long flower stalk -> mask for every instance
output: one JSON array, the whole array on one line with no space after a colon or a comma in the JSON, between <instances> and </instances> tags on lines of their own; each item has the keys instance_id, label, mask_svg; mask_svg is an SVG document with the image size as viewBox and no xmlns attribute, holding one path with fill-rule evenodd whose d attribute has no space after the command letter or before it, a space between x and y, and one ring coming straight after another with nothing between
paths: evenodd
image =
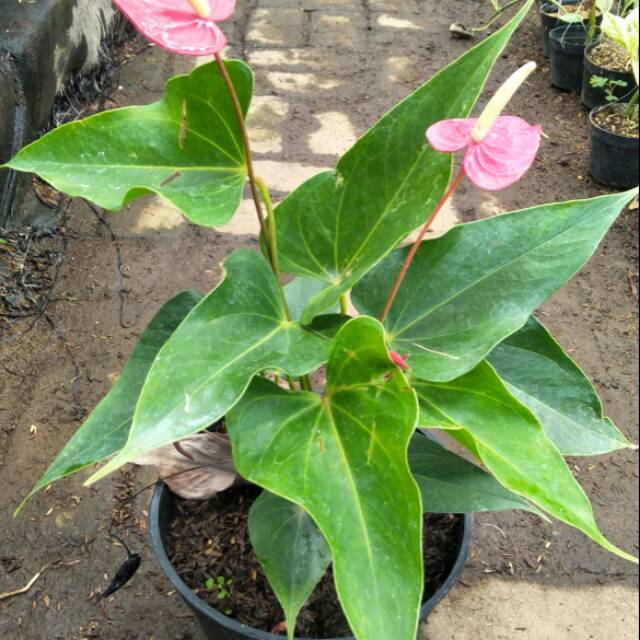
<instances>
[{"instance_id":1,"label":"long flower stalk","mask_svg":"<svg viewBox=\"0 0 640 640\"><path fill-rule=\"evenodd\" d=\"M231 98L240 128L244 146L247 166L247 172L260 229L267 245L268 257L274 271L276 273L274 251L270 243L269 236L261 204L259 189L254 170L249 138L242 110L235 88L224 63L219 53L215 53L215 58L218 68Z\"/></svg>"},{"instance_id":2,"label":"long flower stalk","mask_svg":"<svg viewBox=\"0 0 640 640\"><path fill-rule=\"evenodd\" d=\"M429 217L407 255L402 267L396 279L388 298L381 316L380 320L383 324L386 320L408 270L421 244L430 228L443 207L458 187L465 174L464 168L462 166L442 198L438 203Z\"/></svg>"}]
</instances>

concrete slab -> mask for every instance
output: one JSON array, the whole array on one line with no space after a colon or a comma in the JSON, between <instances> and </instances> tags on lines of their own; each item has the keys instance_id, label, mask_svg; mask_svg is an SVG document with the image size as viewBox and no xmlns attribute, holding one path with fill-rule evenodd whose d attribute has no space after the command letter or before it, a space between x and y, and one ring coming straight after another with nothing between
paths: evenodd
<instances>
[{"instance_id":1,"label":"concrete slab","mask_svg":"<svg viewBox=\"0 0 640 640\"><path fill-rule=\"evenodd\" d=\"M510 580L491 579L469 588L460 585L439 607L423 626L421 640L554 640L636 640L639 633L638 617L639 613L637 590L622 586L608 586L581 588L550 586Z\"/></svg>"}]
</instances>

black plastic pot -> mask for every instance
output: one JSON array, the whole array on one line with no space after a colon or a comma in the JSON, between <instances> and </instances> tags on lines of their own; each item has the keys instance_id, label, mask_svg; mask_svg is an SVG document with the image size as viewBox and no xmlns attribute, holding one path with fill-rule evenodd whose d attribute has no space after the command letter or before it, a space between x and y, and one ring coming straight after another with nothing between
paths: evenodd
<instances>
[{"instance_id":1,"label":"black plastic pot","mask_svg":"<svg viewBox=\"0 0 640 640\"><path fill-rule=\"evenodd\" d=\"M177 591L195 615L207 640L282 640L284 636L278 636L246 626L224 615L197 597L181 579L168 558L165 545L166 537L171 522L174 516L174 495L163 482L158 482L152 498L149 519L149 528L153 547L163 570ZM458 580L464 568L469 552L473 523L473 516L465 515L459 519L457 559L447 579L437 592L422 605L420 618L423 622L439 603L449 592ZM337 640L355 640L352 638L342 638Z\"/></svg>"},{"instance_id":2,"label":"black plastic pot","mask_svg":"<svg viewBox=\"0 0 640 640\"><path fill-rule=\"evenodd\" d=\"M584 70L581 99L584 106L591 110L608 104L605 89L591 86L591 77L597 76L626 83L626 86L618 86L613 88L613 95L620 100L630 97L635 85L635 80L632 72L623 72L611 70L596 64L590 60L589 55L599 43L595 42L588 46L584 53Z\"/></svg>"},{"instance_id":3,"label":"black plastic pot","mask_svg":"<svg viewBox=\"0 0 640 640\"><path fill-rule=\"evenodd\" d=\"M593 109L590 114L591 153L590 174L597 180L607 186L619 188L630 188L639 185L639 138L631 138L615 134L600 127L594 122L594 116L599 112L605 109L612 109L621 110L627 108L623 103Z\"/></svg>"},{"instance_id":4,"label":"black plastic pot","mask_svg":"<svg viewBox=\"0 0 640 640\"><path fill-rule=\"evenodd\" d=\"M583 25L578 24L560 26L552 29L549 35L551 48L551 81L554 86L562 90L581 93L584 73L584 52L587 45L587 33Z\"/></svg>"},{"instance_id":5,"label":"black plastic pot","mask_svg":"<svg viewBox=\"0 0 640 640\"><path fill-rule=\"evenodd\" d=\"M557 14L558 8L555 4L547 2L541 3L539 12L541 20L543 32L543 49L545 57L550 57L551 48L550 47L549 33L555 27L568 24L550 14ZM558 0L559 4L564 5L577 5L581 0Z\"/></svg>"}]
</instances>

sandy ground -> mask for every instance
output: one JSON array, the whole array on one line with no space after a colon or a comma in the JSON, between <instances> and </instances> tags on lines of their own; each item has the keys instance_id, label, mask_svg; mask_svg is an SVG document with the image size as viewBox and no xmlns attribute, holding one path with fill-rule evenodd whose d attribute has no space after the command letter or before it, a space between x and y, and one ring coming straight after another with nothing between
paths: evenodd
<instances>
[{"instance_id":1,"label":"sandy ground","mask_svg":"<svg viewBox=\"0 0 640 640\"><path fill-rule=\"evenodd\" d=\"M220 277L220 261L238 246L255 246L255 226L247 204L228 227L212 231L191 226L161 200L148 198L109 218L123 257L126 291L118 295L116 247L107 229L81 201L72 203L65 229L69 245L47 314L28 334L29 321L16 322L3 337L17 336L1 345L0 424L0 593L22 586L42 567L50 566L26 594L0 602L0 637L9 640L74 640L84 638L115 640L185 640L198 637L196 625L157 566L146 539L147 492L135 501L133 509L121 509L116 499L128 496L154 478L134 471L121 472L88 491L79 477L63 481L35 499L15 521L11 511L116 377L144 326L161 303L183 288L212 289ZM226 26L233 56L246 58L258 75L251 130L259 171L280 197L305 178L330 165L382 113L470 45L450 38L447 29L454 20L474 25L489 13L489 1L465 0L444 3L413 0L256 0L241 2L233 22ZM629 640L638 636L637 568L611 556L569 528L519 513L478 515L471 560L461 583L424 626L423 639ZM631 439L638 441L637 326L637 211L622 215L587 268L543 307L543 319L597 384L608 413ZM501 61L491 86L526 59L537 59L542 68L512 107L532 122L543 122L547 137L534 170L514 188L490 196L465 187L457 194L442 224L465 221L541 202L591 196L606 192L587 177L587 119L576 98L549 88L547 67L539 52L539 28L533 14ZM624 452L607 458L576 461L575 471L591 497L603 528L615 543L638 553L638 454ZM125 66L115 101L120 105L150 102L161 97L164 79L190 69L190 62L176 59L155 48L146 48ZM100 606L89 597L103 587L122 560L122 549L112 545L105 531L111 519L145 560L131 584Z\"/></svg>"}]
</instances>

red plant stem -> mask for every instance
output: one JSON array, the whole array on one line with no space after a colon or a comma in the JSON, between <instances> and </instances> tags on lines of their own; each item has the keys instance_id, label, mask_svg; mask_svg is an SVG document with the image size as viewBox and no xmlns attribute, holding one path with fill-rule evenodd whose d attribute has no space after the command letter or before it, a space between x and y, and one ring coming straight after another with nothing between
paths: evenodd
<instances>
[{"instance_id":1,"label":"red plant stem","mask_svg":"<svg viewBox=\"0 0 640 640\"><path fill-rule=\"evenodd\" d=\"M242 109L235 88L222 59L219 53L215 53L215 59L218 67L229 94L230 95L240 128L246 157L247 168L247 172L261 232L268 250L270 262L275 271L275 267L273 249L270 243L261 203L259 189L257 183L253 165L249 138Z\"/></svg>"},{"instance_id":2,"label":"red plant stem","mask_svg":"<svg viewBox=\"0 0 640 640\"><path fill-rule=\"evenodd\" d=\"M454 179L450 184L446 192L435 208L426 222L416 240L412 246L396 279L381 316L380 320L383 324L386 320L408 270L423 240L431 226L443 207L452 195L459 185L465 174L464 168L462 166Z\"/></svg>"}]
</instances>

